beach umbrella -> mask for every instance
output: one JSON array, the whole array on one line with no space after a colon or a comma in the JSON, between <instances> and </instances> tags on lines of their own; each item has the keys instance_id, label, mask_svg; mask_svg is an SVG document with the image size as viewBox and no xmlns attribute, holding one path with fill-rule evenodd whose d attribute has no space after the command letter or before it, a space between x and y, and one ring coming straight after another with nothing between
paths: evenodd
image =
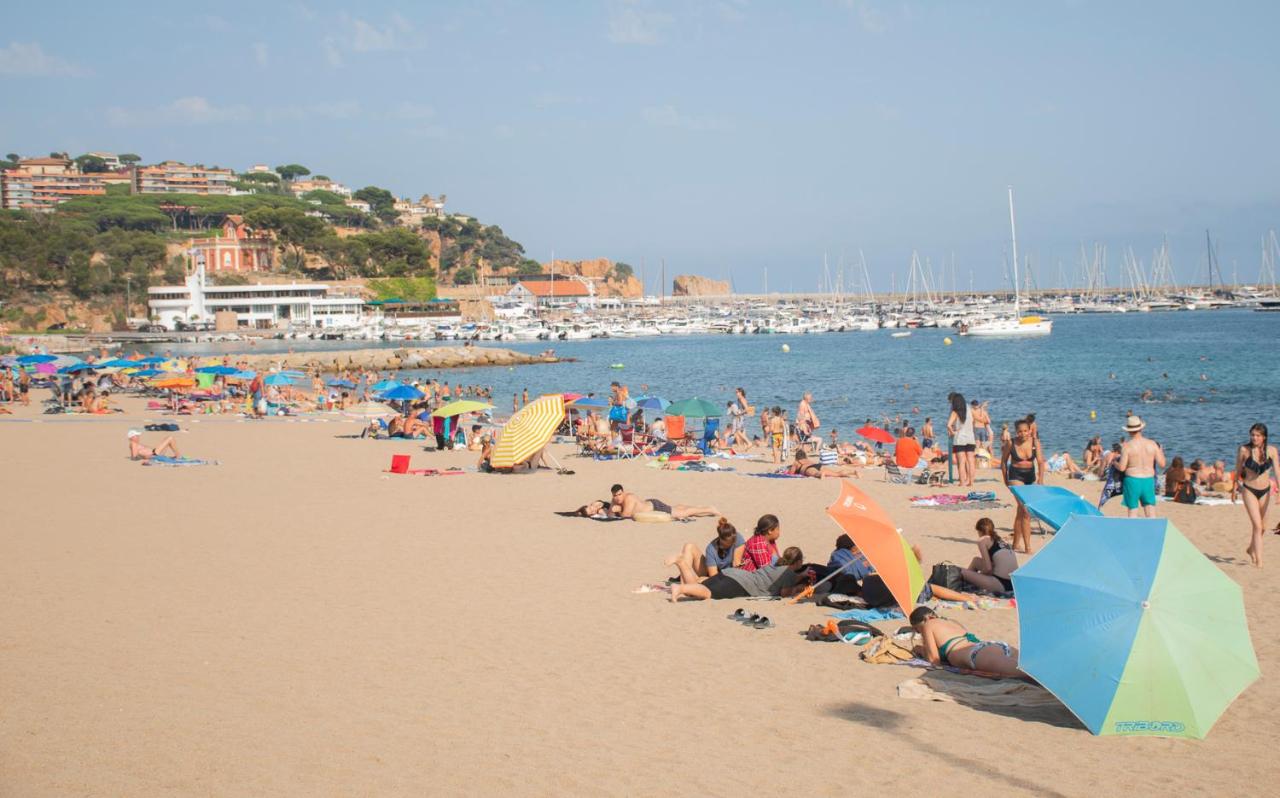
<instances>
[{"instance_id":1,"label":"beach umbrella","mask_svg":"<svg viewBox=\"0 0 1280 798\"><path fill-rule=\"evenodd\" d=\"M264 385L271 386L276 386L293 385L295 379L286 373L275 372L266 376L263 381Z\"/></svg>"},{"instance_id":2,"label":"beach umbrella","mask_svg":"<svg viewBox=\"0 0 1280 798\"><path fill-rule=\"evenodd\" d=\"M166 373L156 369L143 369L137 371L132 374L133 377L142 378L149 378Z\"/></svg>"},{"instance_id":3,"label":"beach umbrella","mask_svg":"<svg viewBox=\"0 0 1280 798\"><path fill-rule=\"evenodd\" d=\"M95 367L86 363L76 363L57 369L57 373L70 374L93 369Z\"/></svg>"},{"instance_id":4,"label":"beach umbrella","mask_svg":"<svg viewBox=\"0 0 1280 798\"><path fill-rule=\"evenodd\" d=\"M549 394L538 398L513 415L504 426L502 434L494 448L490 460L491 466L495 468L509 468L525 462L542 450L551 440L566 414L562 394Z\"/></svg>"},{"instance_id":5,"label":"beach umbrella","mask_svg":"<svg viewBox=\"0 0 1280 798\"><path fill-rule=\"evenodd\" d=\"M34 365L34 369L36 373L49 375L50 374L55 374L58 370L55 364L51 362L43 362Z\"/></svg>"},{"instance_id":6,"label":"beach umbrella","mask_svg":"<svg viewBox=\"0 0 1280 798\"><path fill-rule=\"evenodd\" d=\"M577 408L605 408L611 406L608 401L599 397L582 397L572 402L572 407Z\"/></svg>"},{"instance_id":7,"label":"beach umbrella","mask_svg":"<svg viewBox=\"0 0 1280 798\"><path fill-rule=\"evenodd\" d=\"M234 374L230 375L233 379L242 380L251 380L256 376L256 372L252 370L245 370L243 371L237 370Z\"/></svg>"},{"instance_id":8,"label":"beach umbrella","mask_svg":"<svg viewBox=\"0 0 1280 798\"><path fill-rule=\"evenodd\" d=\"M1017 596L1021 646L1019 667L1062 701L1092 733L1203 738L1228 705L1259 676L1259 667L1248 631L1241 589L1165 519L1122 519L1076 515L1036 556L1011 574Z\"/></svg>"},{"instance_id":9,"label":"beach umbrella","mask_svg":"<svg viewBox=\"0 0 1280 798\"><path fill-rule=\"evenodd\" d=\"M216 365L212 366L207 366L196 369L196 373L209 374L217 376L228 376L237 374L239 371L236 367L221 365Z\"/></svg>"},{"instance_id":10,"label":"beach umbrella","mask_svg":"<svg viewBox=\"0 0 1280 798\"><path fill-rule=\"evenodd\" d=\"M491 409L493 405L473 400L457 400L441 407L432 413L433 416L442 417L451 417L460 415L465 413L478 412L484 410Z\"/></svg>"},{"instance_id":11,"label":"beach umbrella","mask_svg":"<svg viewBox=\"0 0 1280 798\"><path fill-rule=\"evenodd\" d=\"M854 542L879 575L905 615L910 614L925 583L920 564L910 546L883 509L847 480L841 480L841 493L827 509L827 513Z\"/></svg>"},{"instance_id":12,"label":"beach umbrella","mask_svg":"<svg viewBox=\"0 0 1280 798\"><path fill-rule=\"evenodd\" d=\"M193 378L184 376L167 376L151 381L153 387L164 389L185 388L194 387L197 381Z\"/></svg>"},{"instance_id":13,"label":"beach umbrella","mask_svg":"<svg viewBox=\"0 0 1280 798\"><path fill-rule=\"evenodd\" d=\"M136 368L141 365L139 361L130 360L122 358L114 358L98 364L99 367L112 368Z\"/></svg>"},{"instance_id":14,"label":"beach umbrella","mask_svg":"<svg viewBox=\"0 0 1280 798\"><path fill-rule=\"evenodd\" d=\"M327 382L327 386L340 388L353 389L357 387L355 383L342 379L332 379Z\"/></svg>"},{"instance_id":15,"label":"beach umbrella","mask_svg":"<svg viewBox=\"0 0 1280 798\"><path fill-rule=\"evenodd\" d=\"M378 398L385 401L415 401L424 398L425 394L413 386L401 384L389 390L378 393Z\"/></svg>"},{"instance_id":16,"label":"beach umbrella","mask_svg":"<svg viewBox=\"0 0 1280 798\"><path fill-rule=\"evenodd\" d=\"M20 365L36 365L55 361L59 358L55 355L41 354L33 354L29 355L19 356L15 361Z\"/></svg>"},{"instance_id":17,"label":"beach umbrella","mask_svg":"<svg viewBox=\"0 0 1280 798\"><path fill-rule=\"evenodd\" d=\"M670 403L665 409L666 415L682 416L692 418L719 418L724 410L717 404L696 397L691 399Z\"/></svg>"},{"instance_id":18,"label":"beach umbrella","mask_svg":"<svg viewBox=\"0 0 1280 798\"><path fill-rule=\"evenodd\" d=\"M859 435L875 443L888 444L893 444L897 441L892 434L886 430L868 425L858 428L855 432Z\"/></svg>"},{"instance_id":19,"label":"beach umbrella","mask_svg":"<svg viewBox=\"0 0 1280 798\"><path fill-rule=\"evenodd\" d=\"M657 396L643 396L635 399L634 403L637 408L644 410L651 410L662 411L667 410L671 403L669 401Z\"/></svg>"},{"instance_id":20,"label":"beach umbrella","mask_svg":"<svg viewBox=\"0 0 1280 798\"><path fill-rule=\"evenodd\" d=\"M581 398L586 395L578 393L567 392L562 395L566 404L570 404Z\"/></svg>"},{"instance_id":21,"label":"beach umbrella","mask_svg":"<svg viewBox=\"0 0 1280 798\"><path fill-rule=\"evenodd\" d=\"M350 407L343 411L343 414L348 416L368 419L379 418L387 416L397 415L399 413L393 408L380 402L370 401L366 401Z\"/></svg>"},{"instance_id":22,"label":"beach umbrella","mask_svg":"<svg viewBox=\"0 0 1280 798\"><path fill-rule=\"evenodd\" d=\"M378 393L392 389L402 384L393 379L386 379L375 383L368 389L373 392Z\"/></svg>"},{"instance_id":23,"label":"beach umbrella","mask_svg":"<svg viewBox=\"0 0 1280 798\"><path fill-rule=\"evenodd\" d=\"M158 365L167 362L168 358L157 356L150 356L136 361L136 364L141 365Z\"/></svg>"},{"instance_id":24,"label":"beach umbrella","mask_svg":"<svg viewBox=\"0 0 1280 798\"><path fill-rule=\"evenodd\" d=\"M1063 487L1042 485L1010 485L1010 489L1014 495L1027 509L1033 515L1057 531L1074 515L1089 516L1102 516L1101 511L1078 495Z\"/></svg>"}]
</instances>

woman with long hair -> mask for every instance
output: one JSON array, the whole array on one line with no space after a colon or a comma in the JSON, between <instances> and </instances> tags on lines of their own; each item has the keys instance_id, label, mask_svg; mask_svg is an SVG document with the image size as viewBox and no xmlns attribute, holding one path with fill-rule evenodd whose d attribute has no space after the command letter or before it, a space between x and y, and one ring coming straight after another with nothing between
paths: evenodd
<instances>
[{"instance_id":1,"label":"woman with long hair","mask_svg":"<svg viewBox=\"0 0 1280 798\"><path fill-rule=\"evenodd\" d=\"M963 395L953 392L949 398L951 410L946 427L952 439L952 449L956 462L960 487L972 486L974 482L976 440L974 430L974 416L970 411Z\"/></svg>"},{"instance_id":2,"label":"woman with long hair","mask_svg":"<svg viewBox=\"0 0 1280 798\"><path fill-rule=\"evenodd\" d=\"M1250 429L1250 440L1238 450L1232 493L1233 502L1238 495L1242 500L1251 523L1251 543L1246 551L1255 567L1261 567L1263 538L1277 462L1280 458L1275 447L1269 444L1267 425L1256 422Z\"/></svg>"},{"instance_id":3,"label":"woman with long hair","mask_svg":"<svg viewBox=\"0 0 1280 798\"><path fill-rule=\"evenodd\" d=\"M746 541L729 520L723 517L718 519L716 536L701 551L694 543L686 543L679 554L668 558L666 564L670 566L681 560L688 562L695 574L701 577L714 576L724 570L741 566Z\"/></svg>"},{"instance_id":4,"label":"woman with long hair","mask_svg":"<svg viewBox=\"0 0 1280 798\"><path fill-rule=\"evenodd\" d=\"M1039 475L1045 474L1046 468L1043 453L1037 441L1031 437L1031 423L1025 419L1019 419L1015 425L1016 434L1010 446L1004 450L1001 463L1003 479L1006 485L1037 485ZM1030 553L1030 515L1023 503L1018 500L1013 529L1013 548L1015 552Z\"/></svg>"},{"instance_id":5,"label":"woman with long hair","mask_svg":"<svg viewBox=\"0 0 1280 798\"><path fill-rule=\"evenodd\" d=\"M965 582L997 595L1014 591L1010 575L1019 567L1017 556L1007 543L1001 538L992 520L985 517L980 519L975 526L978 537L977 544L979 555L972 560L970 567L961 570L961 575Z\"/></svg>"}]
</instances>

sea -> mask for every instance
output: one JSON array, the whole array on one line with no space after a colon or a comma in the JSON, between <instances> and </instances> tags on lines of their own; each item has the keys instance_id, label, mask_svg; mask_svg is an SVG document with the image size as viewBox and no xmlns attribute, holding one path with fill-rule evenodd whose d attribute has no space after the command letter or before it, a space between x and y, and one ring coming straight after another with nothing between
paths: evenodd
<instances>
[{"instance_id":1,"label":"sea","mask_svg":"<svg viewBox=\"0 0 1280 798\"><path fill-rule=\"evenodd\" d=\"M921 329L896 339L889 330L805 335L711 335L492 344L537 353L550 347L573 363L403 373L407 376L492 387L497 414L510 413L514 395L560 392L607 395L611 381L626 383L633 397L645 394L676 400L698 397L724 405L741 386L756 407L782 406L793 416L802 394L812 392L824 435L834 427L841 439L849 439L863 422L907 418L918 428L928 416L943 435L951 391L988 403L997 436L1001 426L1034 412L1047 453L1066 450L1079 460L1087 440L1100 435L1105 446L1122 440L1126 415L1137 412L1147 423L1146 434L1162 443L1168 456L1227 460L1229 468L1252 423L1266 422L1280 440L1280 314L1234 310L1075 315L1055 317L1051 336L1019 339L961 337L950 329ZM406 346L405 342L329 342L265 340L252 347L254 353ZM210 355L245 351L245 342L155 346L156 351Z\"/></svg>"}]
</instances>

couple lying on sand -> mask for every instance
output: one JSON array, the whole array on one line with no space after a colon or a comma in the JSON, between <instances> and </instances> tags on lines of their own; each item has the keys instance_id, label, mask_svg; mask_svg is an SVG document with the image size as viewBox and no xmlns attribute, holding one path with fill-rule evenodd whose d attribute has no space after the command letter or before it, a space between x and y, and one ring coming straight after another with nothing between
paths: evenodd
<instances>
[{"instance_id":1,"label":"couple lying on sand","mask_svg":"<svg viewBox=\"0 0 1280 798\"><path fill-rule=\"evenodd\" d=\"M678 520L701 516L716 516L721 514L716 508L709 506L672 505L659 499L640 499L633 493L626 491L621 484L614 484L610 490L612 499L592 501L580 507L568 515L592 518L618 518L635 519L637 513L648 513L657 512L669 514L673 519Z\"/></svg>"}]
</instances>

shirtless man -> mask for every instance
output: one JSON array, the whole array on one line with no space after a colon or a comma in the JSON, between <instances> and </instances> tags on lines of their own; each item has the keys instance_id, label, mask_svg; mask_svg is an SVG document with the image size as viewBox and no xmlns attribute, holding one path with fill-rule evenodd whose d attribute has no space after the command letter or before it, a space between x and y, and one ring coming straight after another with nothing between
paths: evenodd
<instances>
[{"instance_id":1,"label":"shirtless man","mask_svg":"<svg viewBox=\"0 0 1280 798\"><path fill-rule=\"evenodd\" d=\"M612 503L609 509L611 515L633 520L637 512L666 512L676 520L700 516L718 516L722 514L715 507L705 506L670 505L658 499L642 500L626 490L619 484L614 484L611 488Z\"/></svg>"},{"instance_id":2,"label":"shirtless man","mask_svg":"<svg viewBox=\"0 0 1280 798\"><path fill-rule=\"evenodd\" d=\"M806 391L798 407L796 417L796 426L806 442L820 426L820 422L816 413L812 408L812 394Z\"/></svg>"},{"instance_id":3,"label":"shirtless man","mask_svg":"<svg viewBox=\"0 0 1280 798\"><path fill-rule=\"evenodd\" d=\"M141 440L141 433L137 430L131 430L127 433L129 445L129 455L132 460L148 461L166 451L174 458L180 458L181 456L177 449L173 436L166 437L159 446L149 447L142 444Z\"/></svg>"},{"instance_id":4,"label":"shirtless man","mask_svg":"<svg viewBox=\"0 0 1280 798\"><path fill-rule=\"evenodd\" d=\"M1123 503L1127 510L1128 517L1136 517L1140 512L1146 517L1155 517L1156 494L1155 475L1157 466L1163 469L1167 461L1160 445L1142 435L1145 424L1137 415L1130 415L1124 428L1129 437L1122 447L1118 468L1124 472L1123 491Z\"/></svg>"}]
</instances>

